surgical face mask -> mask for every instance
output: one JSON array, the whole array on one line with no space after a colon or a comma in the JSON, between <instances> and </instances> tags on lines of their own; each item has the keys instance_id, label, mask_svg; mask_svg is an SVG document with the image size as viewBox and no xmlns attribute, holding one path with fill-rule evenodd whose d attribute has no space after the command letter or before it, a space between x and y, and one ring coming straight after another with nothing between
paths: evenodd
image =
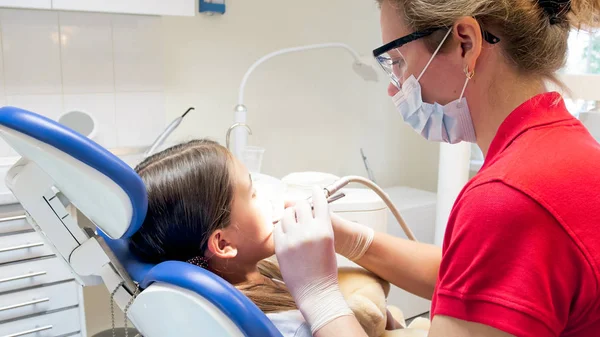
<instances>
[{"instance_id":1,"label":"surgical face mask","mask_svg":"<svg viewBox=\"0 0 600 337\"><path fill-rule=\"evenodd\" d=\"M432 104L423 102L421 88L419 81L430 64L449 35L451 31L450 29L444 38L417 79L412 75L402 83L400 90L393 98L393 102L402 116L403 120L411 126L415 131L419 133L428 140L453 144L463 141L476 143L476 137L467 102L463 96L469 80L472 75L468 74L462 91L458 100L453 101L445 105L441 105L437 103Z\"/></svg>"}]
</instances>

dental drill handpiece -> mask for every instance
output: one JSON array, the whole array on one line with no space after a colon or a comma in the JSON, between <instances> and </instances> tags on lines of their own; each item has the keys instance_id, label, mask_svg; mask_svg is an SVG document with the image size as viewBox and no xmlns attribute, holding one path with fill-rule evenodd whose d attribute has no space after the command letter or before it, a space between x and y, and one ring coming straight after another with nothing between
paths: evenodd
<instances>
[{"instance_id":1,"label":"dental drill handpiece","mask_svg":"<svg viewBox=\"0 0 600 337\"><path fill-rule=\"evenodd\" d=\"M345 176L344 178L340 179L339 180L324 188L326 198L328 198L336 193L350 182Z\"/></svg>"},{"instance_id":2,"label":"dental drill handpiece","mask_svg":"<svg viewBox=\"0 0 600 337\"><path fill-rule=\"evenodd\" d=\"M345 197L346 196L344 193L340 193L333 196L327 198L327 202L328 204L336 201ZM311 201L312 198L310 196L307 200L309 203L311 207L311 210L314 210L314 206L312 202ZM283 218L280 218L272 222L275 224L279 223L282 219Z\"/></svg>"}]
</instances>

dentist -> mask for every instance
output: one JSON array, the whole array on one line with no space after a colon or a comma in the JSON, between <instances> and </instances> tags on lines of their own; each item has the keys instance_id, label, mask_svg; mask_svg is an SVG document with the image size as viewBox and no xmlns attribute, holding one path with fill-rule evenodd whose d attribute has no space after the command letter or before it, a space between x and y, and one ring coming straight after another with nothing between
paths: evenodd
<instances>
[{"instance_id":1,"label":"dentist","mask_svg":"<svg viewBox=\"0 0 600 337\"><path fill-rule=\"evenodd\" d=\"M374 51L374 55L391 78L389 93L405 122L428 140L448 143L475 142L485 154L485 163L478 174L464 187L451 213L442 249L389 236L329 214L326 201L319 191L314 191L315 215L304 201L287 209L283 222L275 231L276 251L286 283L316 337L343 336L365 336L339 293L334 250L409 292L432 300L430 337L454 336L587 337L600 335L600 147L580 122L569 114L560 94L546 91L544 82L557 81L555 73L565 64L570 27L599 25L600 0L380 0L383 38L386 44Z\"/></svg>"}]
</instances>

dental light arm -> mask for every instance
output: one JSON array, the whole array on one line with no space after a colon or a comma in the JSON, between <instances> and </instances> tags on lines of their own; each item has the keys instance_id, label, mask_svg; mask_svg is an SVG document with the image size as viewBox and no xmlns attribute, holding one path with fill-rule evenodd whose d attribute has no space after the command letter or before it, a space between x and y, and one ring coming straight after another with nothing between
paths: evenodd
<instances>
[{"instance_id":1,"label":"dental light arm","mask_svg":"<svg viewBox=\"0 0 600 337\"><path fill-rule=\"evenodd\" d=\"M275 57L287 54L313 50L332 48L341 49L347 51L354 59L353 69L364 81L378 81L378 74L372 66L362 61L360 55L353 49L349 46L343 43L324 43L322 44L316 44L287 48L272 52L262 57L252 64L243 77L239 88L238 103L235 109L234 123L247 124L247 109L244 103L244 94L247 83L251 74L262 64ZM242 150L246 145L248 133L243 128L239 128L234 131L234 139L232 151L239 159Z\"/></svg>"},{"instance_id":2,"label":"dental light arm","mask_svg":"<svg viewBox=\"0 0 600 337\"><path fill-rule=\"evenodd\" d=\"M244 95L245 87L252 72L263 63L276 56L310 50L332 48L340 48L345 50L352 55L356 63L360 64L362 62L358 53L353 49L347 45L342 43L326 43L322 44L317 44L295 47L288 48L279 50L268 54L262 57L258 60L248 69L243 78L239 90L238 105L244 105Z\"/></svg>"},{"instance_id":3,"label":"dental light arm","mask_svg":"<svg viewBox=\"0 0 600 337\"><path fill-rule=\"evenodd\" d=\"M372 190L383 200L394 216L402 228L408 239L414 241L418 241L406 223L403 219L398 210L392 202L387 193L377 185L371 181L362 177L358 176L346 176L326 187L325 190L326 197L328 198L350 183L359 183L366 186Z\"/></svg>"}]
</instances>

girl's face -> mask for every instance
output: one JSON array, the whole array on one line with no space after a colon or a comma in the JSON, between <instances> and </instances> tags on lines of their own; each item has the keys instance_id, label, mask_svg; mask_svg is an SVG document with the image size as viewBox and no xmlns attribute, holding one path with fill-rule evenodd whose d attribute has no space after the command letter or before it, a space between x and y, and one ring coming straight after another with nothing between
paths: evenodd
<instances>
[{"instance_id":1,"label":"girl's face","mask_svg":"<svg viewBox=\"0 0 600 337\"><path fill-rule=\"evenodd\" d=\"M237 159L233 158L231 167L234 184L234 196L231 208L231 223L226 229L232 237L237 249L237 254L236 259L241 262L252 264L271 256L275 253L272 234L273 230L273 215L271 203L265 198L261 196L253 185L250 174L245 166Z\"/></svg>"}]
</instances>

